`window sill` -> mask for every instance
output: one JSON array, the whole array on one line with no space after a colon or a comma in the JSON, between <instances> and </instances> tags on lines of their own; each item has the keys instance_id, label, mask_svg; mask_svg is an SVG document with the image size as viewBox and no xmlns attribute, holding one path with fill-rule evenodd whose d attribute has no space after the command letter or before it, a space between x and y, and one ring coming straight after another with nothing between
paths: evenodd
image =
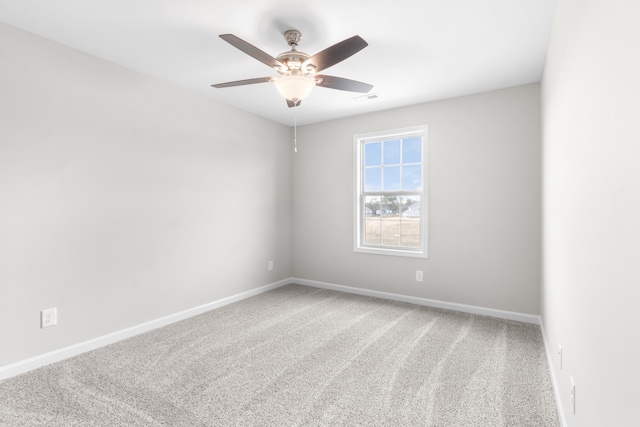
<instances>
[{"instance_id":1,"label":"window sill","mask_svg":"<svg viewBox=\"0 0 640 427\"><path fill-rule=\"evenodd\" d=\"M364 247L356 247L352 250L356 253L361 253L377 255L385 255L406 257L417 258L428 258L428 254L424 251L416 251L397 249L384 248Z\"/></svg>"}]
</instances>

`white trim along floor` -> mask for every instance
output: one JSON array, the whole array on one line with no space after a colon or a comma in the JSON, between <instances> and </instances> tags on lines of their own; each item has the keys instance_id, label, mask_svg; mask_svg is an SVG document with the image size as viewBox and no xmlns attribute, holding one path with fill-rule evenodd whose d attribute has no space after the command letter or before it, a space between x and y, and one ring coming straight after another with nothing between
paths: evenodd
<instances>
[{"instance_id":1,"label":"white trim along floor","mask_svg":"<svg viewBox=\"0 0 640 427\"><path fill-rule=\"evenodd\" d=\"M293 283L313 287L327 289L349 293L416 304L426 306L500 318L539 325L540 326L554 389L558 413L562 426L567 426L557 386L557 381L551 364L552 358L540 316L448 302L352 287L336 284L291 277L228 297L118 331L8 365L0 367L0 380L6 379L52 363L66 359L163 326L257 295L285 285Z\"/></svg>"}]
</instances>

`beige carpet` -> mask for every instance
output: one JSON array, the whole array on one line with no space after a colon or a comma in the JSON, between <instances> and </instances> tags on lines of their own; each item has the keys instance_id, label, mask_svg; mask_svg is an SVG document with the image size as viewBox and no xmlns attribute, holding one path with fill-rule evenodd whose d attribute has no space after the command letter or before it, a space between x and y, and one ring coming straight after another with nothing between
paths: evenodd
<instances>
[{"instance_id":1,"label":"beige carpet","mask_svg":"<svg viewBox=\"0 0 640 427\"><path fill-rule=\"evenodd\" d=\"M538 326L295 285L289 285L58 363L0 382L0 426L355 426L559 426L539 328Z\"/></svg>"}]
</instances>

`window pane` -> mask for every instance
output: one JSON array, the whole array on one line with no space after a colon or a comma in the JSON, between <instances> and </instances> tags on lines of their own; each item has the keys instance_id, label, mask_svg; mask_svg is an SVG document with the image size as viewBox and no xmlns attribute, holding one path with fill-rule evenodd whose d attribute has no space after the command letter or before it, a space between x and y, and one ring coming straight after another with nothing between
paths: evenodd
<instances>
[{"instance_id":1,"label":"window pane","mask_svg":"<svg viewBox=\"0 0 640 427\"><path fill-rule=\"evenodd\" d=\"M402 166L402 190L420 190L422 187L422 169L420 165L412 165L408 166Z\"/></svg>"},{"instance_id":2,"label":"window pane","mask_svg":"<svg viewBox=\"0 0 640 427\"><path fill-rule=\"evenodd\" d=\"M378 216L382 213L380 211L381 209L380 196L365 196L365 218Z\"/></svg>"},{"instance_id":3,"label":"window pane","mask_svg":"<svg viewBox=\"0 0 640 427\"><path fill-rule=\"evenodd\" d=\"M368 168L364 169L364 191L378 191L382 189L382 182L381 184L382 176L382 169L374 167L375 168Z\"/></svg>"},{"instance_id":4,"label":"window pane","mask_svg":"<svg viewBox=\"0 0 640 427\"><path fill-rule=\"evenodd\" d=\"M419 163L422 161L421 144L421 137L411 137L403 140L402 149L402 163Z\"/></svg>"},{"instance_id":5,"label":"window pane","mask_svg":"<svg viewBox=\"0 0 640 427\"><path fill-rule=\"evenodd\" d=\"M381 220L382 230L382 244L386 246L400 246L400 221L398 216L394 219L385 219Z\"/></svg>"},{"instance_id":6,"label":"window pane","mask_svg":"<svg viewBox=\"0 0 640 427\"><path fill-rule=\"evenodd\" d=\"M408 217L419 216L420 212L420 195L413 195L411 196L403 196L400 198L402 217Z\"/></svg>"},{"instance_id":7,"label":"window pane","mask_svg":"<svg viewBox=\"0 0 640 427\"><path fill-rule=\"evenodd\" d=\"M384 165L395 164L400 164L400 140L393 140L389 141L384 141Z\"/></svg>"},{"instance_id":8,"label":"window pane","mask_svg":"<svg viewBox=\"0 0 640 427\"><path fill-rule=\"evenodd\" d=\"M399 196L382 196L381 202L382 214L385 216L398 215L399 209Z\"/></svg>"},{"instance_id":9,"label":"window pane","mask_svg":"<svg viewBox=\"0 0 640 427\"><path fill-rule=\"evenodd\" d=\"M421 203L420 196L405 196L401 198L402 213L401 226L401 245L404 247L411 247L420 248L420 215Z\"/></svg>"},{"instance_id":10,"label":"window pane","mask_svg":"<svg viewBox=\"0 0 640 427\"><path fill-rule=\"evenodd\" d=\"M420 217L411 217L409 218L403 218L401 229L401 245L405 247L420 248Z\"/></svg>"},{"instance_id":11,"label":"window pane","mask_svg":"<svg viewBox=\"0 0 640 427\"><path fill-rule=\"evenodd\" d=\"M381 245L380 222L379 217L369 217L364 219L364 243L366 244Z\"/></svg>"},{"instance_id":12,"label":"window pane","mask_svg":"<svg viewBox=\"0 0 640 427\"><path fill-rule=\"evenodd\" d=\"M381 165L381 150L382 142L372 142L370 143L364 143L364 166L376 166Z\"/></svg>"},{"instance_id":13,"label":"window pane","mask_svg":"<svg viewBox=\"0 0 640 427\"><path fill-rule=\"evenodd\" d=\"M383 189L388 191L391 190L400 190L400 166L394 166L390 167L384 167L384 178Z\"/></svg>"}]
</instances>

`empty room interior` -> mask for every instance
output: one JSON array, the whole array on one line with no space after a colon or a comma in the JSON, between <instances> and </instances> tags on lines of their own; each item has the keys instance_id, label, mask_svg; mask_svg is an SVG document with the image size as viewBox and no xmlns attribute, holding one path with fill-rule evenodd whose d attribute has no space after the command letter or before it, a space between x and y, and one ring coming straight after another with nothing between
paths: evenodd
<instances>
[{"instance_id":1,"label":"empty room interior","mask_svg":"<svg viewBox=\"0 0 640 427\"><path fill-rule=\"evenodd\" d=\"M481 0L383 2L249 1L230 5L215 1L98 3L90 6L81 0L0 2L0 425L353 425L638 427L640 285L640 2L623 0ZM317 86L304 95L287 97L279 83L292 76ZM392 170L401 170L402 183L392 182ZM391 160L396 141L403 160ZM171 397L152 402L162 392Z\"/></svg>"}]
</instances>

